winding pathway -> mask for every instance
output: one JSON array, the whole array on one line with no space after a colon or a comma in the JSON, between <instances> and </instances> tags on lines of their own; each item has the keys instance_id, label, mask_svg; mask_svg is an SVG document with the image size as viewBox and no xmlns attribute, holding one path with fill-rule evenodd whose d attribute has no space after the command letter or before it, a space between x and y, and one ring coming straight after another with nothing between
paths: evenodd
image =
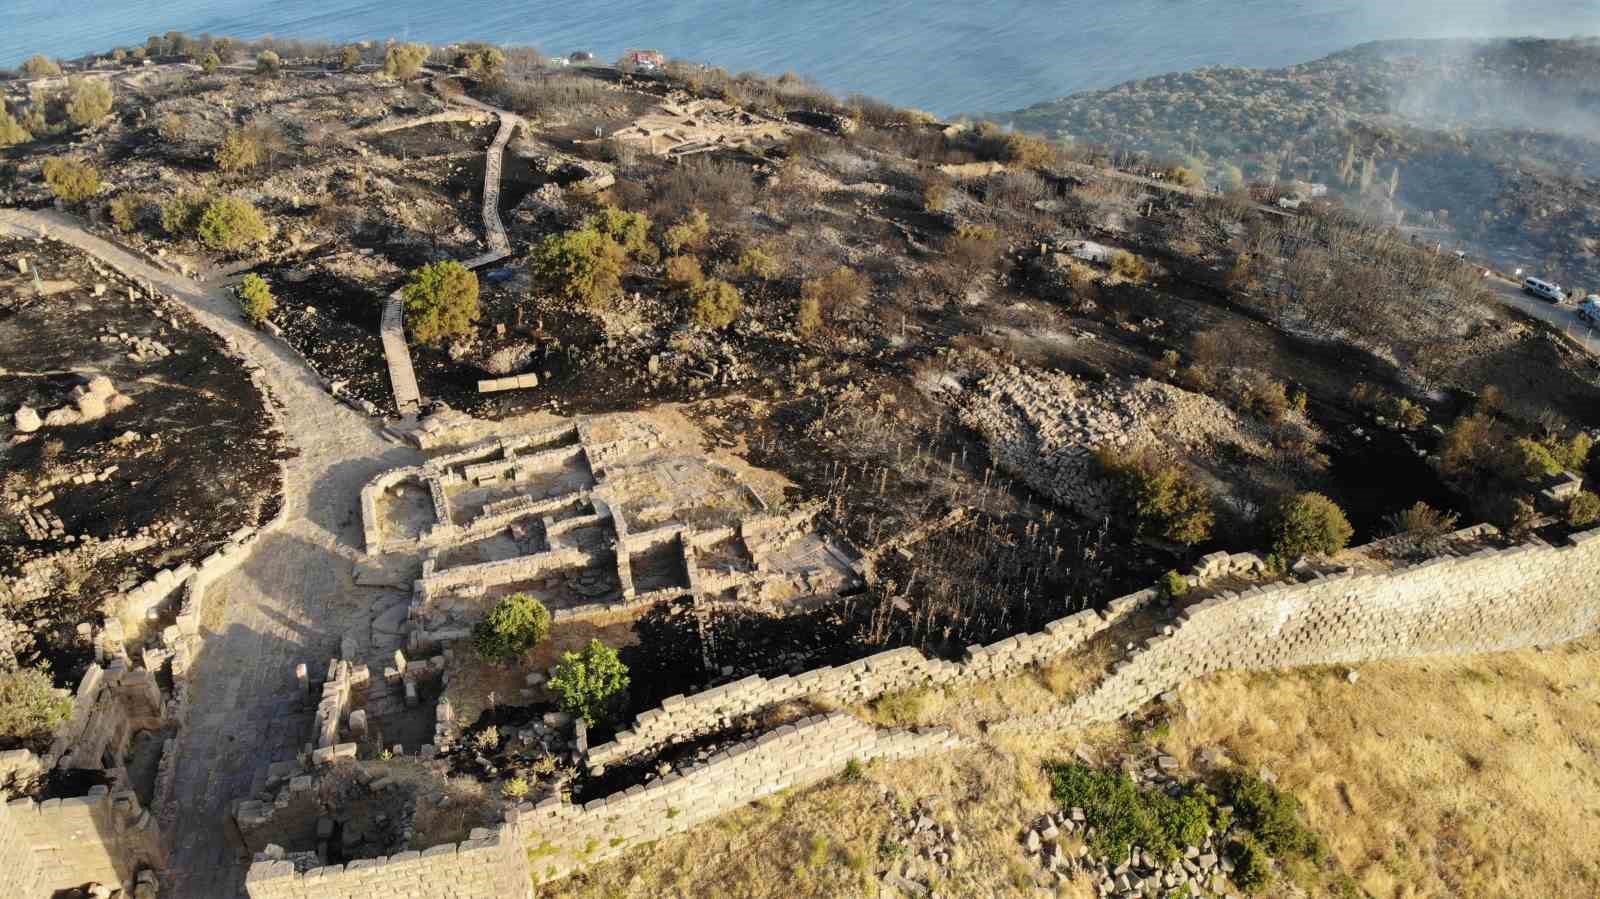
<instances>
[{"instance_id":1,"label":"winding pathway","mask_svg":"<svg viewBox=\"0 0 1600 899\"><path fill-rule=\"evenodd\" d=\"M448 99L454 102L496 115L500 124L496 135L486 152L482 213L488 252L463 261L463 265L472 270L510 256L509 240L498 210L505 148L516 129L524 121L521 117L462 94ZM404 305L400 290L395 290L385 301L382 312L380 332L396 406L401 416L410 420L420 413L423 398L417 384L404 331Z\"/></svg>"},{"instance_id":2,"label":"winding pathway","mask_svg":"<svg viewBox=\"0 0 1600 899\"><path fill-rule=\"evenodd\" d=\"M269 762L292 759L309 731L310 711L302 703L292 672L302 661L317 671L338 655L342 636L355 635L362 644L377 608L395 598L388 593L354 586L352 571L364 540L356 502L361 485L382 469L419 463L420 455L385 441L373 421L333 399L293 349L244 323L233 300L221 287L202 284L158 267L84 230L78 222L60 213L0 210L0 231L29 238L44 231L136 279L150 283L190 307L202 323L228 340L241 355L260 365L266 383L281 406L280 422L298 455L286 463L284 523L261 536L242 565L207 588L200 651L191 669L187 720L177 736L176 792L161 821L172 852L161 895L189 899L228 899L240 895L248 858L231 837L230 804L261 789Z\"/></svg>"}]
</instances>

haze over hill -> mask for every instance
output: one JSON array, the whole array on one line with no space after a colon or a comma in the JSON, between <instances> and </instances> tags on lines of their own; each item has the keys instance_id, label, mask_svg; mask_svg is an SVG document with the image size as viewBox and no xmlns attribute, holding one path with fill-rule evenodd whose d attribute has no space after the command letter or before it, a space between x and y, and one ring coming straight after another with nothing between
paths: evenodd
<instances>
[{"instance_id":1,"label":"haze over hill","mask_svg":"<svg viewBox=\"0 0 1600 899\"><path fill-rule=\"evenodd\" d=\"M1072 95L997 117L1019 127L1082 142L1140 150L1185 161L1220 188L1239 178L1327 183L1342 200L1388 222L1415 227L1420 238L1473 250L1504 265L1537 269L1571 288L1591 290L1600 280L1596 235L1600 219L1600 75L1600 39L1567 40L1399 41L1363 45L1316 61L1274 70L1216 66Z\"/></svg>"}]
</instances>

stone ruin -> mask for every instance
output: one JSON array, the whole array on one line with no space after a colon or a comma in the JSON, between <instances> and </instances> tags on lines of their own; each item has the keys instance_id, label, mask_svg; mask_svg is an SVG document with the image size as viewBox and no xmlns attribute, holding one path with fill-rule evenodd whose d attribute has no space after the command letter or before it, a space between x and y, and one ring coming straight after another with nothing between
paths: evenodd
<instances>
[{"instance_id":1,"label":"stone ruin","mask_svg":"<svg viewBox=\"0 0 1600 899\"><path fill-rule=\"evenodd\" d=\"M611 416L580 419L543 430L485 441L418 466L384 472L363 488L361 503L368 555L416 552L423 557L407 614L407 652L421 656L465 635L496 600L519 591L537 597L559 621L644 608L659 600L687 595L708 603L736 603L779 611L826 600L862 585L861 554L819 514L819 506L776 512L735 472L680 444L641 417Z\"/></svg>"}]
</instances>

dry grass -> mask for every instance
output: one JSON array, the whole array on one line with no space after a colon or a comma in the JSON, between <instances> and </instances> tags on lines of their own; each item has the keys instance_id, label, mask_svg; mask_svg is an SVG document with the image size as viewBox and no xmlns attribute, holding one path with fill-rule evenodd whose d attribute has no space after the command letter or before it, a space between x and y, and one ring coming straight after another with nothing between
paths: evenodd
<instances>
[{"instance_id":1,"label":"dry grass","mask_svg":"<svg viewBox=\"0 0 1600 899\"><path fill-rule=\"evenodd\" d=\"M1341 669L1312 669L1282 674L1223 674L1183 688L1182 711L1143 735L1121 723L1044 738L992 740L978 722L1042 711L1089 687L1117 653L1110 641L1100 641L1047 669L959 690L907 693L856 711L870 718L909 724L945 723L971 740L971 748L897 763L867 765L858 781L842 779L743 808L688 833L637 849L582 876L544 888L547 896L897 896L880 882L900 861L877 854L881 840L894 838L892 806L921 799L939 820L961 828L960 850L934 886L944 896L1094 895L1081 879L1041 892L1016 835L1051 804L1041 762L1070 756L1078 746L1109 765L1133 742L1153 740L1187 763L1204 747L1221 747L1237 762L1269 768L1302 801L1310 825L1325 837L1337 862L1374 898L1595 896L1600 890L1600 843L1576 835L1593 833L1600 814L1600 654L1600 637L1547 651L1364 665L1354 685ZM1265 896L1306 896L1289 879L1280 879Z\"/></svg>"},{"instance_id":2,"label":"dry grass","mask_svg":"<svg viewBox=\"0 0 1600 899\"><path fill-rule=\"evenodd\" d=\"M1325 836L1334 855L1365 891L1378 899L1422 897L1550 897L1600 894L1600 841L1591 838L1600 822L1600 640L1592 638L1546 651L1365 665L1356 684L1346 681L1343 669L1314 669L1279 675L1221 675L1183 689L1184 714L1174 716L1163 746L1185 760L1202 746L1220 745L1236 760L1270 768L1305 805L1311 825Z\"/></svg>"}]
</instances>

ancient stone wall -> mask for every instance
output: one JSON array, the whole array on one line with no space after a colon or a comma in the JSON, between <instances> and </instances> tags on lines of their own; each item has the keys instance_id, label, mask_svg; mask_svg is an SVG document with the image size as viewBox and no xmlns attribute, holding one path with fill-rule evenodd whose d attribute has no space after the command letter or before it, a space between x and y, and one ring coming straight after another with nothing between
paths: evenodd
<instances>
[{"instance_id":1,"label":"ancient stone wall","mask_svg":"<svg viewBox=\"0 0 1600 899\"><path fill-rule=\"evenodd\" d=\"M619 732L612 742L591 748L587 757L591 766L602 766L650 752L663 745L727 727L733 719L791 700L812 697L845 704L869 700L887 692L929 685L942 685L1000 677L1051 659L1077 647L1157 596L1154 590L1146 590L1114 600L1104 613L1089 609L1051 622L1040 632L1010 637L986 646L969 646L960 662L930 658L911 646L893 649L842 666L817 668L794 676L785 675L769 679L755 675L689 696L677 695L666 698L660 707L637 715L633 727Z\"/></svg>"},{"instance_id":2,"label":"ancient stone wall","mask_svg":"<svg viewBox=\"0 0 1600 899\"><path fill-rule=\"evenodd\" d=\"M94 787L83 797L36 802L22 798L0 806L0 895L22 899L51 896L55 891L95 883L132 890L137 873L144 868L159 868L165 855L155 818L143 809L133 791L110 793L103 787Z\"/></svg>"},{"instance_id":3,"label":"ancient stone wall","mask_svg":"<svg viewBox=\"0 0 1600 899\"><path fill-rule=\"evenodd\" d=\"M292 861L257 861L249 870L245 886L249 899L408 899L415 896L430 899L483 899L487 897L517 899L533 896L525 850L510 828L475 829L470 840L382 857L317 868L298 874Z\"/></svg>"},{"instance_id":4,"label":"ancient stone wall","mask_svg":"<svg viewBox=\"0 0 1600 899\"><path fill-rule=\"evenodd\" d=\"M1195 677L1222 670L1269 670L1319 664L1345 664L1405 657L1476 654L1560 643L1600 630L1600 528L1572 536L1567 546L1552 546L1539 541L1506 549L1481 549L1466 555L1449 555L1387 572L1319 575L1308 581L1256 587L1241 593L1227 592L1184 609L1174 634L1154 637L1091 693L1056 713L994 725L998 731L1036 732L1116 718Z\"/></svg>"},{"instance_id":5,"label":"ancient stone wall","mask_svg":"<svg viewBox=\"0 0 1600 899\"><path fill-rule=\"evenodd\" d=\"M575 868L622 853L629 846L679 833L744 804L785 789L804 786L840 773L851 759L863 762L876 758L902 758L956 746L958 739L941 727L922 731L883 730L842 712L804 719L725 749L696 767L576 807L555 797L519 806L513 819L531 855L534 876L542 880L563 876Z\"/></svg>"}]
</instances>

